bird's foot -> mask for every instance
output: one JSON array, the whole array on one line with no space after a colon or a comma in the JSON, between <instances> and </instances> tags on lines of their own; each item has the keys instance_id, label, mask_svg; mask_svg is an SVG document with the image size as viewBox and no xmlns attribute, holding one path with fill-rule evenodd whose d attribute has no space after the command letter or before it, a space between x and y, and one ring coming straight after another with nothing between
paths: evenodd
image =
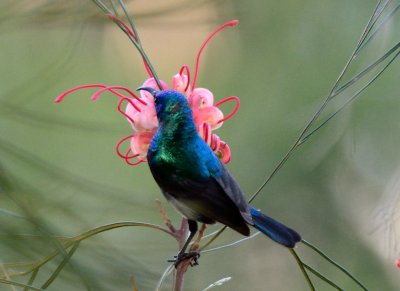
<instances>
[{"instance_id":1,"label":"bird's foot","mask_svg":"<svg viewBox=\"0 0 400 291\"><path fill-rule=\"evenodd\" d=\"M168 262L173 262L176 269L182 262L187 261L189 262L190 266L194 266L199 265L198 260L200 256L200 252L198 251L191 251L186 253L181 253L176 256L175 255L173 259L169 259Z\"/></svg>"}]
</instances>

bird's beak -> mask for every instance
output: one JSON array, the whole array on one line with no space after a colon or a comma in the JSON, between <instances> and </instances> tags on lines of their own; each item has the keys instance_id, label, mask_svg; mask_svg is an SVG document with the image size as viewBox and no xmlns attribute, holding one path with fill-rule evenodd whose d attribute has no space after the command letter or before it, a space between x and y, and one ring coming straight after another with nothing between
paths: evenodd
<instances>
[{"instance_id":1,"label":"bird's beak","mask_svg":"<svg viewBox=\"0 0 400 291\"><path fill-rule=\"evenodd\" d=\"M156 93L159 92L159 91L153 88L144 86L142 87L137 88L137 91L143 90L148 92L153 96L155 96Z\"/></svg>"}]
</instances>

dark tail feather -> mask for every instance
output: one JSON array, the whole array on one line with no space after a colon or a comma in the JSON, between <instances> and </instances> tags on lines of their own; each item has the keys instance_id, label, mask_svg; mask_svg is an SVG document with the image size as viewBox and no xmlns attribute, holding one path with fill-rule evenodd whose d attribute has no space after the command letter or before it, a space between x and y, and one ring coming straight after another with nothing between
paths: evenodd
<instances>
[{"instance_id":1,"label":"dark tail feather","mask_svg":"<svg viewBox=\"0 0 400 291\"><path fill-rule=\"evenodd\" d=\"M276 242L287 247L292 248L296 245L295 244L301 240L301 236L295 231L291 229L277 221L265 215L256 209L250 206L250 211L253 219L254 227L263 233Z\"/></svg>"}]
</instances>

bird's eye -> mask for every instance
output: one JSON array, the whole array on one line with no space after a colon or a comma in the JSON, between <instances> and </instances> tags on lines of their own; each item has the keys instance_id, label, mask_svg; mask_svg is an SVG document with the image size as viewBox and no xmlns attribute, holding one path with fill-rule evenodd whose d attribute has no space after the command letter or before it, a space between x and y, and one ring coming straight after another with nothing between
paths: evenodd
<instances>
[{"instance_id":1,"label":"bird's eye","mask_svg":"<svg viewBox=\"0 0 400 291\"><path fill-rule=\"evenodd\" d=\"M157 104L158 104L159 100L159 98L155 97L154 98L154 103Z\"/></svg>"}]
</instances>

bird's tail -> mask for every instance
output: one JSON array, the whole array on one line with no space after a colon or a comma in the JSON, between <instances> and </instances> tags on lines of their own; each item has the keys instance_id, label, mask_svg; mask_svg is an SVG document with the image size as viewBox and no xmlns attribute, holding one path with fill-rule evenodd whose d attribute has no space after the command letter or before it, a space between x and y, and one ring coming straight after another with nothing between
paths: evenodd
<instances>
[{"instance_id":1,"label":"bird's tail","mask_svg":"<svg viewBox=\"0 0 400 291\"><path fill-rule=\"evenodd\" d=\"M295 244L301 240L301 236L297 232L292 229L269 217L262 213L258 210L250 206L250 212L253 219L254 227L263 233L276 242L287 247L292 248L296 245Z\"/></svg>"}]
</instances>

